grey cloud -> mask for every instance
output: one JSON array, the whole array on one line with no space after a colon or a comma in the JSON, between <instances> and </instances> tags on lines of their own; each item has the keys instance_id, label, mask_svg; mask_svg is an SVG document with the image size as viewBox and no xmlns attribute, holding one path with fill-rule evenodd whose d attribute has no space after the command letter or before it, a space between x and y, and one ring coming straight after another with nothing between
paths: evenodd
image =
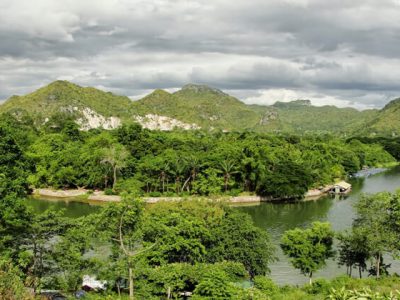
<instances>
[{"instance_id":1,"label":"grey cloud","mask_svg":"<svg viewBox=\"0 0 400 300\"><path fill-rule=\"evenodd\" d=\"M302 93L306 92L322 99L329 98L346 99L350 102L381 106L384 102L400 93L398 82L400 66L400 6L398 1L384 0L380 1L368 0L341 1L305 0L236 1L234 5L229 0L201 1L117 1L105 0L93 2L73 0L56 2L48 0L29 2L22 0L4 0L0 6L0 100L14 94L26 93L59 78L69 79L79 84L97 86L131 96L138 95L155 88L177 88L189 82L205 83L217 87L246 99L266 90L275 89L284 89Z\"/></svg>"}]
</instances>

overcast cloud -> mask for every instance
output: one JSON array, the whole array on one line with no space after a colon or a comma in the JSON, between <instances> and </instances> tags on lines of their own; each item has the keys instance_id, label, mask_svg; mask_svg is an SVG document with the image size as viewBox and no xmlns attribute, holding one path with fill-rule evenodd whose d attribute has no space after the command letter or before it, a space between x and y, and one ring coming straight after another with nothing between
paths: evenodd
<instances>
[{"instance_id":1,"label":"overcast cloud","mask_svg":"<svg viewBox=\"0 0 400 300\"><path fill-rule=\"evenodd\" d=\"M310 99L316 105L330 104L360 108L381 107L400 94L400 0L329 0L249 0L245 1L217 0L142 0L0 0L0 101L14 94L25 94L58 79L65 79L84 86L93 86L137 99L156 88L174 90L189 82L207 84L221 89L248 103L267 104L298 99Z\"/></svg>"}]
</instances>

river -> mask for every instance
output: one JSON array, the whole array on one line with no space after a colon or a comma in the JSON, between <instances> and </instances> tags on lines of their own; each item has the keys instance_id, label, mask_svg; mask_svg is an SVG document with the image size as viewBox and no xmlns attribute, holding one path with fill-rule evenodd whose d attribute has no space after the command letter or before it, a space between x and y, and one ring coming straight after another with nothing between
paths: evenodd
<instances>
[{"instance_id":1,"label":"river","mask_svg":"<svg viewBox=\"0 0 400 300\"><path fill-rule=\"evenodd\" d=\"M353 206L361 193L374 193L382 191L387 191L392 192L400 188L400 165L387 171L365 178L359 178L351 180L352 188L352 192L344 198L334 197L328 196L318 200L292 203L261 203L260 205L248 206L241 206L236 208L249 214L253 219L256 225L266 230L270 233L273 242L277 247L277 256L279 260L270 266L271 272L271 276L277 284L303 284L308 280L291 266L287 259L283 254L279 247L279 241L284 231L298 227L305 227L315 221L327 221L331 223L334 230L337 231L343 230L351 226L354 215ZM71 201L49 200L43 200L33 199L28 202L38 213L50 207L57 209L65 209L66 216L73 217L83 216L96 211L99 207L91 204ZM345 267L339 268L335 261L328 261L327 266L315 274L315 278L321 277L330 278L345 273ZM400 273L400 261L391 261L392 266L388 271Z\"/></svg>"}]
</instances>

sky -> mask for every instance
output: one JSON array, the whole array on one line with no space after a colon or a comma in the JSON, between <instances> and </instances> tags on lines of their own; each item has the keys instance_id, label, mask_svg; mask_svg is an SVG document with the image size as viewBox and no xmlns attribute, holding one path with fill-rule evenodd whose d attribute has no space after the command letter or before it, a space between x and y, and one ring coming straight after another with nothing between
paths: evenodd
<instances>
[{"instance_id":1,"label":"sky","mask_svg":"<svg viewBox=\"0 0 400 300\"><path fill-rule=\"evenodd\" d=\"M297 99L310 99L314 105L350 106L360 109L383 107L390 100L400 96L400 0L245 0L142 0L0 0L0 102L13 95L26 94L55 80L68 80L83 86L91 86L137 99L157 88L174 91L188 83L206 84L220 89L248 103L269 105L277 101L289 101Z\"/></svg>"}]
</instances>

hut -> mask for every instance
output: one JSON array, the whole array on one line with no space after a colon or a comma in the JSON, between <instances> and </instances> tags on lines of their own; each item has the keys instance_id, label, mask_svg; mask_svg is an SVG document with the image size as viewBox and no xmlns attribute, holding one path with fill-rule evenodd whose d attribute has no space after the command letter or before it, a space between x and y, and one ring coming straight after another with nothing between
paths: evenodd
<instances>
[{"instance_id":1,"label":"hut","mask_svg":"<svg viewBox=\"0 0 400 300\"><path fill-rule=\"evenodd\" d=\"M351 184L348 183L344 181L342 181L333 185L330 190L330 193L335 194L346 194L350 192L351 190Z\"/></svg>"},{"instance_id":2,"label":"hut","mask_svg":"<svg viewBox=\"0 0 400 300\"><path fill-rule=\"evenodd\" d=\"M87 291L102 291L106 289L106 286L107 282L103 280L97 280L96 277L88 275L84 275L83 278L82 286L82 290Z\"/></svg>"}]
</instances>

